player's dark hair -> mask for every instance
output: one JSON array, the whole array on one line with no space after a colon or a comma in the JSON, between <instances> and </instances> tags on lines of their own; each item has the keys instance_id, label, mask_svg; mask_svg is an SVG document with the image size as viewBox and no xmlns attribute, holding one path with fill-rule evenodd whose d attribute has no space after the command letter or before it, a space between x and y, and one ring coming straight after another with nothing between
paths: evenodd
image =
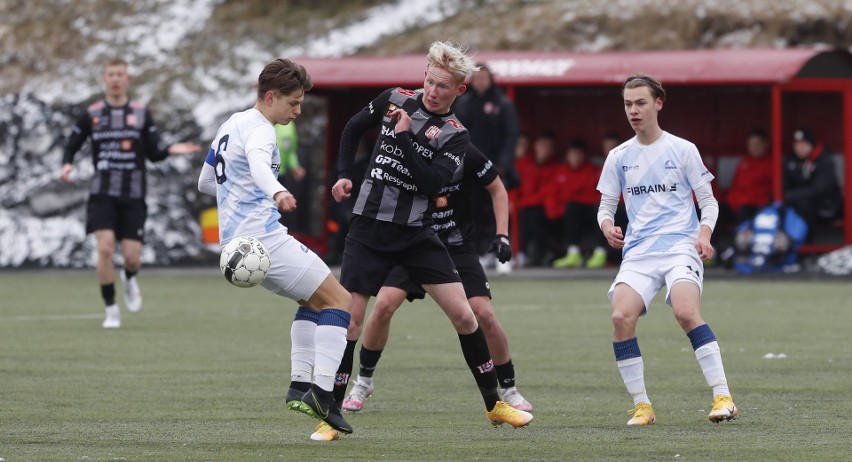
<instances>
[{"instance_id":1,"label":"player's dark hair","mask_svg":"<svg viewBox=\"0 0 852 462\"><path fill-rule=\"evenodd\" d=\"M636 73L626 79L622 86L622 96L625 89L631 89L643 86L648 87L651 91L651 95L664 101L666 100L666 94L660 82L654 78L648 75L640 73Z\"/></svg>"},{"instance_id":2,"label":"player's dark hair","mask_svg":"<svg viewBox=\"0 0 852 462\"><path fill-rule=\"evenodd\" d=\"M310 77L304 67L288 59L279 58L266 65L258 78L257 94L259 99L263 97L269 91L276 91L280 95L287 95L298 91L305 92L309 91L312 87L312 82Z\"/></svg>"}]
</instances>

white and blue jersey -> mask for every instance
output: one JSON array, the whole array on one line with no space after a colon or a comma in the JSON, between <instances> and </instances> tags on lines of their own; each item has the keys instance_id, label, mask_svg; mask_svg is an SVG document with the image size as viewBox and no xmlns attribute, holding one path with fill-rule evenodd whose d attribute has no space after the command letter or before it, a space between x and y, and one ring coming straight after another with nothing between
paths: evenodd
<instances>
[{"instance_id":1,"label":"white and blue jersey","mask_svg":"<svg viewBox=\"0 0 852 462\"><path fill-rule=\"evenodd\" d=\"M286 227L279 223L280 213L272 198L275 192L285 189L277 183L280 159L274 127L257 109L251 109L232 115L219 129L213 141L205 163L213 168L215 173L220 242L223 246L235 236L250 236L258 238L269 248L275 247L288 238Z\"/></svg>"},{"instance_id":2,"label":"white and blue jersey","mask_svg":"<svg viewBox=\"0 0 852 462\"><path fill-rule=\"evenodd\" d=\"M714 177L704 165L696 147L693 143L665 132L651 145L643 145L634 137L611 151L605 162L597 188L602 194L616 197L623 195L629 222L624 238L625 244L622 253L624 260L654 253L681 254L698 254L694 246L699 234L700 227L693 197L693 190L711 181Z\"/></svg>"}]
</instances>

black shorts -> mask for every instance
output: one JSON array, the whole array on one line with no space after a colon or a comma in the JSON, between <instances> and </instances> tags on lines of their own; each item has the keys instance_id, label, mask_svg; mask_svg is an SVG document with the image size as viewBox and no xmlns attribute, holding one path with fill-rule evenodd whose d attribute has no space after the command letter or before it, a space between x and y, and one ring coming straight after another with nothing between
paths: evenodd
<instances>
[{"instance_id":1,"label":"black shorts","mask_svg":"<svg viewBox=\"0 0 852 462\"><path fill-rule=\"evenodd\" d=\"M144 226L147 216L147 207L144 200L119 198L100 194L90 195L87 206L87 222L86 229L87 233L108 229L113 230L117 240L130 239L144 242Z\"/></svg>"},{"instance_id":2,"label":"black shorts","mask_svg":"<svg viewBox=\"0 0 852 462\"><path fill-rule=\"evenodd\" d=\"M352 219L345 243L340 282L348 291L372 296L376 295L394 266L403 266L412 280L419 284L436 284L460 282L460 277L447 250L430 226L413 227L356 216Z\"/></svg>"},{"instance_id":3,"label":"black shorts","mask_svg":"<svg viewBox=\"0 0 852 462\"><path fill-rule=\"evenodd\" d=\"M486 296L491 299L490 285L473 244L467 244L447 248L459 273L467 298ZM422 287L411 280L403 266L395 266L383 285L393 287L406 291L408 301L425 298L425 292Z\"/></svg>"}]
</instances>

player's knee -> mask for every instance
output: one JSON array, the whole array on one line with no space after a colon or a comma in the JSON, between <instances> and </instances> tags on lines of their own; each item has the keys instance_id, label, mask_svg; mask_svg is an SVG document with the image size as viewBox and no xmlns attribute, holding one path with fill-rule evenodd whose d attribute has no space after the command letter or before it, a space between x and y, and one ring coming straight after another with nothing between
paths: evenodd
<instances>
[{"instance_id":1,"label":"player's knee","mask_svg":"<svg viewBox=\"0 0 852 462\"><path fill-rule=\"evenodd\" d=\"M113 242L113 245L108 245L105 243L99 243L97 250L99 258L102 260L112 260L115 252L115 247Z\"/></svg>"},{"instance_id":2,"label":"player's knee","mask_svg":"<svg viewBox=\"0 0 852 462\"><path fill-rule=\"evenodd\" d=\"M674 315L678 323L682 326L690 326L695 324L701 318L698 314L698 310L689 306L684 307L678 307L673 309Z\"/></svg>"},{"instance_id":3,"label":"player's knee","mask_svg":"<svg viewBox=\"0 0 852 462\"><path fill-rule=\"evenodd\" d=\"M124 255L124 267L131 271L138 271L141 265L141 259L139 255Z\"/></svg>"},{"instance_id":4,"label":"player's knee","mask_svg":"<svg viewBox=\"0 0 852 462\"><path fill-rule=\"evenodd\" d=\"M458 310L448 314L448 316L455 329L459 332L464 333L469 333L477 329L478 324L476 318L470 310L462 311L464 310Z\"/></svg>"},{"instance_id":5,"label":"player's knee","mask_svg":"<svg viewBox=\"0 0 852 462\"><path fill-rule=\"evenodd\" d=\"M395 312L397 307L386 303L380 303L380 300L377 300L373 308L373 312L371 313L371 317L375 317L375 319L383 323L389 323Z\"/></svg>"},{"instance_id":6,"label":"player's knee","mask_svg":"<svg viewBox=\"0 0 852 462\"><path fill-rule=\"evenodd\" d=\"M356 339L360 338L362 331L362 320L358 319L352 318L347 329L347 339Z\"/></svg>"},{"instance_id":7,"label":"player's knee","mask_svg":"<svg viewBox=\"0 0 852 462\"><path fill-rule=\"evenodd\" d=\"M618 310L613 310L611 317L613 327L617 330L631 327L635 325L637 317L630 315Z\"/></svg>"},{"instance_id":8,"label":"player's knee","mask_svg":"<svg viewBox=\"0 0 852 462\"><path fill-rule=\"evenodd\" d=\"M484 331L490 331L495 330L498 323L495 315L493 310L489 310L479 310L475 312L476 319L477 321Z\"/></svg>"}]
</instances>

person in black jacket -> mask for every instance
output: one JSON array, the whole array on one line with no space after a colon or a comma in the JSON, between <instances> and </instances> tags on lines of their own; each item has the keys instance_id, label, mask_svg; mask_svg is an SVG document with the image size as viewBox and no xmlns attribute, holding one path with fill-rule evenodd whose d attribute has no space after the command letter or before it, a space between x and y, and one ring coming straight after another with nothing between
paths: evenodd
<instances>
[{"instance_id":1,"label":"person in black jacket","mask_svg":"<svg viewBox=\"0 0 852 462\"><path fill-rule=\"evenodd\" d=\"M812 130L802 126L793 133L793 150L785 156L783 168L783 191L785 204L792 207L804 218L808 225L810 240L814 224L829 222L840 217L842 210L842 198L835 170L836 166L831 153L822 143L818 142Z\"/></svg>"},{"instance_id":2,"label":"person in black jacket","mask_svg":"<svg viewBox=\"0 0 852 462\"><path fill-rule=\"evenodd\" d=\"M520 178L514 166L515 151L519 135L519 124L515 107L503 91L495 86L492 72L486 65L479 63L479 70L473 73L470 83L470 89L456 100L453 109L461 122L469 131L472 144L478 148L495 165L507 191L519 185ZM474 202L481 205L473 210L476 223L476 246L480 255L486 254L495 232L495 225L490 196L479 190L474 197Z\"/></svg>"}]
</instances>

